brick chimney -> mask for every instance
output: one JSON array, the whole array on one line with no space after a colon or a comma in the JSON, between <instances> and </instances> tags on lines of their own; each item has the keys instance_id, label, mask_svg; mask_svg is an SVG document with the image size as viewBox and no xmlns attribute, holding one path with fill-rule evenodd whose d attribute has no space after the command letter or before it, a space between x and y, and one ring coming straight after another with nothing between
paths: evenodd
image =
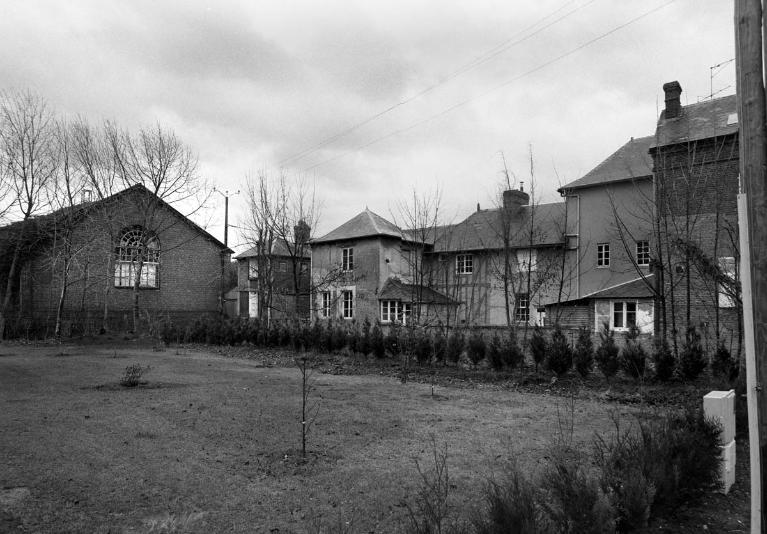
<instances>
[{"instance_id":1,"label":"brick chimney","mask_svg":"<svg viewBox=\"0 0 767 534\"><path fill-rule=\"evenodd\" d=\"M529 195L525 192L521 190L505 190L503 193L503 208L508 211L513 215L518 213L522 207L528 205L529 201Z\"/></svg>"},{"instance_id":2,"label":"brick chimney","mask_svg":"<svg viewBox=\"0 0 767 534\"><path fill-rule=\"evenodd\" d=\"M663 85L663 89L665 94L665 113L664 118L669 119L679 117L681 113L681 106L680 97L682 92L682 88L678 81L672 81Z\"/></svg>"}]
</instances>

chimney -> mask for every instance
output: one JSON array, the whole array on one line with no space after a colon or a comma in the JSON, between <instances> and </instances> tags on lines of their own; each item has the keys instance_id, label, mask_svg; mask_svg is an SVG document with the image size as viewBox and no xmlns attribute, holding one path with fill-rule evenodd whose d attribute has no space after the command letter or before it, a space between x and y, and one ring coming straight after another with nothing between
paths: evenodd
<instances>
[{"instance_id":1,"label":"chimney","mask_svg":"<svg viewBox=\"0 0 767 534\"><path fill-rule=\"evenodd\" d=\"M529 195L525 192L521 190L505 190L503 193L503 208L508 211L513 215L518 213L521 209L522 206L528 205L529 201Z\"/></svg>"},{"instance_id":2,"label":"chimney","mask_svg":"<svg viewBox=\"0 0 767 534\"><path fill-rule=\"evenodd\" d=\"M672 81L663 85L663 89L665 94L665 113L664 118L669 119L679 117L681 113L681 107L680 96L682 92L682 88L678 81Z\"/></svg>"}]
</instances>

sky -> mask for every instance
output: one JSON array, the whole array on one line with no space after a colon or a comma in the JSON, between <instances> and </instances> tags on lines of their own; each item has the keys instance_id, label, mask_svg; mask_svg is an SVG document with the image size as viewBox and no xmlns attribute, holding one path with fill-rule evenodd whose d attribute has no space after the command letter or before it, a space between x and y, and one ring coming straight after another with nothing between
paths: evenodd
<instances>
[{"instance_id":1,"label":"sky","mask_svg":"<svg viewBox=\"0 0 767 534\"><path fill-rule=\"evenodd\" d=\"M81 1L4 0L0 6L0 89L30 89L44 97L59 115L84 117L96 125L108 118L131 130L158 122L174 131L198 156L200 177L230 194L230 247L240 252L245 245L237 229L246 212L245 179L264 173L314 185L322 214L313 235L321 236L367 208L397 223L403 201L440 190L444 222L459 222L478 207L494 208L504 181L504 159L514 187L534 188L538 202L559 202L557 188L584 175L632 137L651 135L663 102L663 83L679 80L684 104L735 93L733 2L718 0L473 0L469 2L427 0L303 1ZM194 220L223 239L223 198L216 194Z\"/></svg>"}]
</instances>

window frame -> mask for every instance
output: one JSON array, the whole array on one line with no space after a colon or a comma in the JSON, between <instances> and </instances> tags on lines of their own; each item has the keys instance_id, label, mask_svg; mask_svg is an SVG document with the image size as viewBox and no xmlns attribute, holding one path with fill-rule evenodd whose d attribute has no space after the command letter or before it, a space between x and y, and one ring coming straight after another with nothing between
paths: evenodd
<instances>
[{"instance_id":1,"label":"window frame","mask_svg":"<svg viewBox=\"0 0 767 534\"><path fill-rule=\"evenodd\" d=\"M734 282L737 281L737 263L734 256L723 256L718 258L718 267L723 277L727 277ZM732 308L736 307L736 302L732 295L724 291L721 283L717 282L717 306L720 308Z\"/></svg>"},{"instance_id":2,"label":"window frame","mask_svg":"<svg viewBox=\"0 0 767 534\"><path fill-rule=\"evenodd\" d=\"M342 247L342 272L350 272L354 270L354 247Z\"/></svg>"},{"instance_id":3,"label":"window frame","mask_svg":"<svg viewBox=\"0 0 767 534\"><path fill-rule=\"evenodd\" d=\"M350 320L354 318L354 290L342 290L341 295L341 317L345 320Z\"/></svg>"},{"instance_id":4,"label":"window frame","mask_svg":"<svg viewBox=\"0 0 767 534\"><path fill-rule=\"evenodd\" d=\"M399 323L406 325L412 313L412 307L411 303L393 299L385 299L380 301L379 308L379 312L380 322L383 324Z\"/></svg>"},{"instance_id":5,"label":"window frame","mask_svg":"<svg viewBox=\"0 0 767 534\"><path fill-rule=\"evenodd\" d=\"M604 242L602 243L597 243L597 268L606 268L610 266L610 242Z\"/></svg>"},{"instance_id":6,"label":"window frame","mask_svg":"<svg viewBox=\"0 0 767 534\"><path fill-rule=\"evenodd\" d=\"M160 260L161 248L159 239L153 232L149 232L139 225L124 229L121 233L115 251L113 277L114 275L114 288L119 289L129 289L134 287L137 262L140 256L143 256L140 271L139 289L155 290L160 288Z\"/></svg>"},{"instance_id":7,"label":"window frame","mask_svg":"<svg viewBox=\"0 0 767 534\"><path fill-rule=\"evenodd\" d=\"M528 294L524 293L515 294L514 309L514 318L515 322L520 322L529 323L530 319L530 303Z\"/></svg>"},{"instance_id":8,"label":"window frame","mask_svg":"<svg viewBox=\"0 0 767 534\"><path fill-rule=\"evenodd\" d=\"M330 291L323 291L319 294L321 295L320 312L320 318L329 318L331 315L331 311L332 297Z\"/></svg>"},{"instance_id":9,"label":"window frame","mask_svg":"<svg viewBox=\"0 0 767 534\"><path fill-rule=\"evenodd\" d=\"M528 272L533 273L537 271L537 267L538 259L537 250L532 248L526 249L516 249L516 259L520 272ZM528 270L527 264L529 260L530 265Z\"/></svg>"},{"instance_id":10,"label":"window frame","mask_svg":"<svg viewBox=\"0 0 767 534\"><path fill-rule=\"evenodd\" d=\"M474 261L473 254L456 254L455 270L457 275L469 275L473 274L473 267Z\"/></svg>"},{"instance_id":11,"label":"window frame","mask_svg":"<svg viewBox=\"0 0 767 534\"><path fill-rule=\"evenodd\" d=\"M650 245L648 240L637 240L636 243L636 261L637 265L642 267L650 265L651 258L650 251Z\"/></svg>"},{"instance_id":12,"label":"window frame","mask_svg":"<svg viewBox=\"0 0 767 534\"><path fill-rule=\"evenodd\" d=\"M617 331L627 331L633 326L637 326L637 322L638 302L635 300L618 300L614 301L611 301L611 313L610 317L611 329ZM617 323L616 318L620 312L620 327ZM620 311L618 311L618 305L620 305ZM629 310L629 307L633 307L633 310ZM628 319L633 316L633 320Z\"/></svg>"}]
</instances>

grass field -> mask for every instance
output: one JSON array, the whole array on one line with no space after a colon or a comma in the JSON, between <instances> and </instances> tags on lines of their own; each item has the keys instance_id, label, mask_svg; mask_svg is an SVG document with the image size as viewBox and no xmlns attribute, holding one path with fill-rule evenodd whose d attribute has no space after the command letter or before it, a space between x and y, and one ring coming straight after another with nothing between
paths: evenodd
<instances>
[{"instance_id":1,"label":"grass field","mask_svg":"<svg viewBox=\"0 0 767 534\"><path fill-rule=\"evenodd\" d=\"M432 396L431 386L380 376L342 376L315 373L311 402L318 411L309 435L307 461L300 456L300 421L301 375L296 367L268 367L259 359L232 359L207 352L96 347L0 345L0 530L28 532L333 532L349 523L351 532L398 532L408 512L404 504L420 485L416 459L425 469L433 465L433 446L446 447L455 502L481 504L480 489L503 459L513 456L531 470L540 464L570 413L567 398L492 389L438 387ZM590 443L595 432L611 430L610 411L627 409L579 399L573 409L575 442ZM118 383L127 365L136 363L152 366L140 388L124 388Z\"/></svg>"}]
</instances>

